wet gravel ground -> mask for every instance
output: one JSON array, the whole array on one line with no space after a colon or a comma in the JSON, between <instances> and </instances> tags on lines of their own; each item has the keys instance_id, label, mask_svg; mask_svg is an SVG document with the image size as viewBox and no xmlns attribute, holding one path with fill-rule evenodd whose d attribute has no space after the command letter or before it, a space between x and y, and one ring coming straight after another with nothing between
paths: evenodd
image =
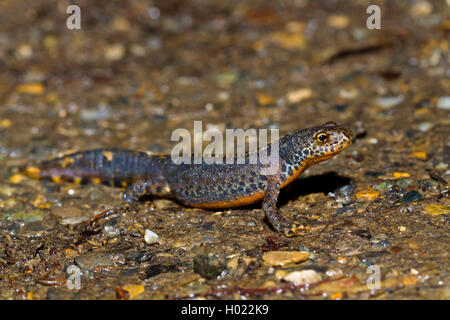
<instances>
[{"instance_id":1,"label":"wet gravel ground","mask_svg":"<svg viewBox=\"0 0 450 320\"><path fill-rule=\"evenodd\" d=\"M67 30L66 23L68 1L0 1L0 299L133 299L202 298L213 299L450 299L449 228L450 131L449 2L441 1L261 1L108 1L80 1L82 30ZM282 191L279 204L282 215L309 227L300 238L283 238L266 224L260 205L217 212L183 207L172 200L150 199L128 207L120 199L120 190L100 185L78 185L34 180L18 175L15 168L71 150L114 147L169 153L174 144L169 139L174 128L193 129L193 120L203 120L203 128L280 128L280 135L332 120L352 129L357 137L353 145L336 157L309 169L301 178ZM366 6L376 3L381 7L381 30L366 29ZM159 238L144 240L147 229L157 234Z\"/></svg>"}]
</instances>

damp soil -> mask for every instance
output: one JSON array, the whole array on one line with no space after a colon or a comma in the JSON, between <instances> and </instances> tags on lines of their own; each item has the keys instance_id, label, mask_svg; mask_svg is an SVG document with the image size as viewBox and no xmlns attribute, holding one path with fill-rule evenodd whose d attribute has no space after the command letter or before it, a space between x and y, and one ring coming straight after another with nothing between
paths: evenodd
<instances>
[{"instance_id":1,"label":"damp soil","mask_svg":"<svg viewBox=\"0 0 450 320\"><path fill-rule=\"evenodd\" d=\"M67 30L65 1L57 4L46 1L0 1L0 299L395 299L450 299L449 244L450 76L448 1L411 1L381 2L381 30L370 30L365 26L368 15L363 1L198 1L126 2L98 1L77 1L81 9L81 30ZM217 211L186 208L171 200L150 198L128 206L120 200L120 189L94 184L80 185L33 180L16 174L18 167L57 156L61 152L111 147L169 153L174 144L170 134L177 128L193 129L193 120L202 120L204 128L278 128L281 135L332 120L353 130L356 136L354 144L332 159L311 168L280 193L279 210L285 218L304 224L305 230L300 237L286 238L272 230L265 220L260 205ZM288 262L280 263L268 252L287 251ZM159 235L154 243L143 241L147 229ZM298 258L298 252L305 253L306 260ZM80 286L74 280L79 274Z\"/></svg>"}]
</instances>

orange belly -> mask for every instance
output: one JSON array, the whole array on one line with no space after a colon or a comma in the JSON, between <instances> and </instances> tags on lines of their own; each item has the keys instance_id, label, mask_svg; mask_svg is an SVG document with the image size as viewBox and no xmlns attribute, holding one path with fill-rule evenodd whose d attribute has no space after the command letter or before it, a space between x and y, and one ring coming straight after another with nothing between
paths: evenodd
<instances>
[{"instance_id":1,"label":"orange belly","mask_svg":"<svg viewBox=\"0 0 450 320\"><path fill-rule=\"evenodd\" d=\"M265 192L259 192L261 193L256 193L250 196L244 197L239 198L228 201L219 202L211 203L205 203L193 204L192 206L197 208L212 209L228 208L235 207L243 206L257 202L263 199L265 194Z\"/></svg>"}]
</instances>

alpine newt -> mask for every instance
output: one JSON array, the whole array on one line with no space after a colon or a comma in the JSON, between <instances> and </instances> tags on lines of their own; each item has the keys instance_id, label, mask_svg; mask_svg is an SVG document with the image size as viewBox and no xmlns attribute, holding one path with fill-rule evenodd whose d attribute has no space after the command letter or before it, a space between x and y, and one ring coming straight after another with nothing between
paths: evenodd
<instances>
[{"instance_id":1,"label":"alpine newt","mask_svg":"<svg viewBox=\"0 0 450 320\"><path fill-rule=\"evenodd\" d=\"M43 162L39 165L26 167L24 171L26 175L35 178L48 178L55 182L68 181L79 183L90 181L124 187L123 200L134 201L145 195L173 198L187 206L211 209L228 208L246 205L262 200L262 205L266 218L276 231L281 232L288 236L296 235L303 227L299 223L289 223L278 214L276 205L280 190L301 175L308 167L331 158L350 145L354 137L351 131L333 122L328 122L322 125L301 130L278 140L279 164L275 173L270 175L261 174L261 169L269 166L258 159L255 165L246 160L244 164L174 164L170 155L153 155L143 152L121 149L98 149L73 153L48 161ZM269 155L274 150L272 142L265 150Z\"/></svg>"}]
</instances>

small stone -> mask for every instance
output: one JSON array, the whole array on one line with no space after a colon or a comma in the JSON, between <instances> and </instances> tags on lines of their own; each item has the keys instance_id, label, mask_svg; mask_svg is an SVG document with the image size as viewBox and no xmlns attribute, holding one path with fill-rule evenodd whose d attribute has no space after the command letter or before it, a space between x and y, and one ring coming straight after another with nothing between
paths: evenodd
<instances>
[{"instance_id":1,"label":"small stone","mask_svg":"<svg viewBox=\"0 0 450 320\"><path fill-rule=\"evenodd\" d=\"M413 5L409 11L412 16L427 16L431 14L433 10L433 7L429 2L425 1L418 1Z\"/></svg>"},{"instance_id":2,"label":"small stone","mask_svg":"<svg viewBox=\"0 0 450 320\"><path fill-rule=\"evenodd\" d=\"M350 20L347 16L343 15L339 15L337 14L335 15L330 15L327 20L328 25L335 28L339 29L343 29L347 27L349 24Z\"/></svg>"},{"instance_id":3,"label":"small stone","mask_svg":"<svg viewBox=\"0 0 450 320\"><path fill-rule=\"evenodd\" d=\"M406 178L410 177L410 173L406 172L394 172L393 175L394 178L397 179Z\"/></svg>"},{"instance_id":4,"label":"small stone","mask_svg":"<svg viewBox=\"0 0 450 320\"><path fill-rule=\"evenodd\" d=\"M290 50L288 49L300 50L305 48L307 44L306 38L302 32L274 32L269 35L269 37L273 42L278 44L282 46L284 48Z\"/></svg>"},{"instance_id":5,"label":"small stone","mask_svg":"<svg viewBox=\"0 0 450 320\"><path fill-rule=\"evenodd\" d=\"M351 100L357 97L359 93L359 90L355 87L347 87L343 88L340 88L339 93L340 97L344 99Z\"/></svg>"},{"instance_id":6,"label":"small stone","mask_svg":"<svg viewBox=\"0 0 450 320\"><path fill-rule=\"evenodd\" d=\"M440 109L446 110L450 110L450 96L443 96L439 98L437 102L437 107Z\"/></svg>"},{"instance_id":7,"label":"small stone","mask_svg":"<svg viewBox=\"0 0 450 320\"><path fill-rule=\"evenodd\" d=\"M83 212L83 211L76 207L66 206L68 207L55 207L51 210L53 214L59 217L66 218L76 218L83 217L85 216Z\"/></svg>"},{"instance_id":8,"label":"small stone","mask_svg":"<svg viewBox=\"0 0 450 320\"><path fill-rule=\"evenodd\" d=\"M224 86L230 85L234 83L238 80L239 74L240 73L233 71L228 72L222 73L217 75L215 80L219 85Z\"/></svg>"},{"instance_id":9,"label":"small stone","mask_svg":"<svg viewBox=\"0 0 450 320\"><path fill-rule=\"evenodd\" d=\"M408 155L407 158L416 158L422 160L426 160L427 158L427 153L422 151L418 151L420 152L414 152Z\"/></svg>"},{"instance_id":10,"label":"small stone","mask_svg":"<svg viewBox=\"0 0 450 320\"><path fill-rule=\"evenodd\" d=\"M70 225L79 224L79 223L84 221L88 218L84 217L68 217L70 218L65 218L61 220L61 224L66 225Z\"/></svg>"},{"instance_id":11,"label":"small stone","mask_svg":"<svg viewBox=\"0 0 450 320\"><path fill-rule=\"evenodd\" d=\"M139 44L132 44L130 48L130 52L135 56L140 57L145 56L146 52L146 48Z\"/></svg>"},{"instance_id":12,"label":"small stone","mask_svg":"<svg viewBox=\"0 0 450 320\"><path fill-rule=\"evenodd\" d=\"M419 192L414 190L408 192L402 197L401 201L405 203L415 201L421 200L421 196Z\"/></svg>"},{"instance_id":13,"label":"small stone","mask_svg":"<svg viewBox=\"0 0 450 320\"><path fill-rule=\"evenodd\" d=\"M16 57L20 59L28 59L32 57L33 53L33 49L29 44L23 43L25 44L21 44L16 50Z\"/></svg>"},{"instance_id":14,"label":"small stone","mask_svg":"<svg viewBox=\"0 0 450 320\"><path fill-rule=\"evenodd\" d=\"M9 179L10 182L14 184L18 184L22 181L23 177L23 175L19 174L16 174L12 175Z\"/></svg>"},{"instance_id":15,"label":"small stone","mask_svg":"<svg viewBox=\"0 0 450 320\"><path fill-rule=\"evenodd\" d=\"M111 117L111 113L109 109L105 104L101 103L96 109L85 109L81 110L80 116L82 120L91 121L99 120L103 120L107 119Z\"/></svg>"},{"instance_id":16,"label":"small stone","mask_svg":"<svg viewBox=\"0 0 450 320\"><path fill-rule=\"evenodd\" d=\"M418 129L422 132L426 132L431 129L434 125L433 123L429 122L423 122L418 125Z\"/></svg>"},{"instance_id":17,"label":"small stone","mask_svg":"<svg viewBox=\"0 0 450 320\"><path fill-rule=\"evenodd\" d=\"M113 44L106 47L104 54L106 59L110 61L117 61L123 58L125 54L125 48L122 43L121 45L120 43L118 44Z\"/></svg>"},{"instance_id":18,"label":"small stone","mask_svg":"<svg viewBox=\"0 0 450 320\"><path fill-rule=\"evenodd\" d=\"M128 284L124 286L123 285L122 289L127 291L129 295L129 299L133 299L135 297L141 294L145 291L145 286L143 285L134 285Z\"/></svg>"},{"instance_id":19,"label":"small stone","mask_svg":"<svg viewBox=\"0 0 450 320\"><path fill-rule=\"evenodd\" d=\"M40 210L18 210L20 211L12 212L5 212L2 217L9 218L12 220L21 220L26 223L30 223L38 221L42 221L43 217L43 212Z\"/></svg>"},{"instance_id":20,"label":"small stone","mask_svg":"<svg viewBox=\"0 0 450 320\"><path fill-rule=\"evenodd\" d=\"M410 273L413 275L418 275L419 273L419 271L414 268L411 268Z\"/></svg>"},{"instance_id":21,"label":"small stone","mask_svg":"<svg viewBox=\"0 0 450 320\"><path fill-rule=\"evenodd\" d=\"M378 259L383 256L390 253L386 250L381 250L379 251L368 251L357 255L358 259L363 263L370 265L373 265L376 261Z\"/></svg>"},{"instance_id":22,"label":"small stone","mask_svg":"<svg viewBox=\"0 0 450 320\"><path fill-rule=\"evenodd\" d=\"M356 198L359 200L366 200L371 201L376 199L380 194L379 192L370 187L366 187L368 188L360 189L355 194Z\"/></svg>"},{"instance_id":23,"label":"small stone","mask_svg":"<svg viewBox=\"0 0 450 320\"><path fill-rule=\"evenodd\" d=\"M328 269L326 272L327 277L330 279L336 279L344 275L344 272L340 269L338 268L334 268L336 269Z\"/></svg>"},{"instance_id":24,"label":"small stone","mask_svg":"<svg viewBox=\"0 0 450 320\"><path fill-rule=\"evenodd\" d=\"M443 162L439 162L434 168L437 170L446 170L448 168L448 164Z\"/></svg>"},{"instance_id":25,"label":"small stone","mask_svg":"<svg viewBox=\"0 0 450 320\"><path fill-rule=\"evenodd\" d=\"M11 120L9 119L0 119L0 128L9 128L11 125Z\"/></svg>"},{"instance_id":26,"label":"small stone","mask_svg":"<svg viewBox=\"0 0 450 320\"><path fill-rule=\"evenodd\" d=\"M110 238L113 238L119 235L120 235L120 229L113 226L107 225L104 227L104 231L106 235Z\"/></svg>"},{"instance_id":27,"label":"small stone","mask_svg":"<svg viewBox=\"0 0 450 320\"><path fill-rule=\"evenodd\" d=\"M122 17L118 17L113 19L111 26L112 24L112 29L116 31L126 31L130 30L131 25L129 21L126 19Z\"/></svg>"},{"instance_id":28,"label":"small stone","mask_svg":"<svg viewBox=\"0 0 450 320\"><path fill-rule=\"evenodd\" d=\"M68 258L73 258L77 256L78 254L79 253L75 250L71 248L68 248L64 250L65 257Z\"/></svg>"},{"instance_id":29,"label":"small stone","mask_svg":"<svg viewBox=\"0 0 450 320\"><path fill-rule=\"evenodd\" d=\"M274 97L271 96L263 93L257 95L258 103L263 106L274 102L275 101Z\"/></svg>"},{"instance_id":30,"label":"small stone","mask_svg":"<svg viewBox=\"0 0 450 320\"><path fill-rule=\"evenodd\" d=\"M303 88L293 91L292 91L287 94L287 98L290 103L297 103L310 97L311 97L312 93L312 90L309 88Z\"/></svg>"},{"instance_id":31,"label":"small stone","mask_svg":"<svg viewBox=\"0 0 450 320\"><path fill-rule=\"evenodd\" d=\"M380 192L385 192L392 188L393 186L394 185L387 182L383 182L381 183L376 186L375 187L376 190Z\"/></svg>"},{"instance_id":32,"label":"small stone","mask_svg":"<svg viewBox=\"0 0 450 320\"><path fill-rule=\"evenodd\" d=\"M380 97L376 99L376 104L381 107L387 109L394 107L401 103L404 99L404 96L402 95L398 96L388 97Z\"/></svg>"},{"instance_id":33,"label":"small stone","mask_svg":"<svg viewBox=\"0 0 450 320\"><path fill-rule=\"evenodd\" d=\"M45 89L45 87L40 83L30 83L26 84L22 84L17 87L16 91L19 93L24 93L32 95L41 95L44 93Z\"/></svg>"},{"instance_id":34,"label":"small stone","mask_svg":"<svg viewBox=\"0 0 450 320\"><path fill-rule=\"evenodd\" d=\"M126 261L130 261L143 262L149 261L152 257L152 255L141 251L131 251L133 252L128 252L125 256Z\"/></svg>"},{"instance_id":35,"label":"small stone","mask_svg":"<svg viewBox=\"0 0 450 320\"><path fill-rule=\"evenodd\" d=\"M148 229L145 230L144 242L150 245L158 242L158 240L159 236L155 233Z\"/></svg>"},{"instance_id":36,"label":"small stone","mask_svg":"<svg viewBox=\"0 0 450 320\"><path fill-rule=\"evenodd\" d=\"M288 271L284 270L277 270L275 273L275 277L280 280L284 279L289 273Z\"/></svg>"},{"instance_id":37,"label":"small stone","mask_svg":"<svg viewBox=\"0 0 450 320\"><path fill-rule=\"evenodd\" d=\"M441 204L432 204L428 205L424 208L425 212L431 215L441 215L445 214L446 215L450 215L450 207L449 205Z\"/></svg>"},{"instance_id":38,"label":"small stone","mask_svg":"<svg viewBox=\"0 0 450 320\"><path fill-rule=\"evenodd\" d=\"M224 260L217 255L213 254L209 252L210 248L198 248L199 253L193 258L193 263L194 271L199 274L206 279L210 280L216 278L226 269L226 264ZM192 249L196 252L197 250Z\"/></svg>"},{"instance_id":39,"label":"small stone","mask_svg":"<svg viewBox=\"0 0 450 320\"><path fill-rule=\"evenodd\" d=\"M321 275L314 270L308 269L309 270L295 271L290 273L284 277L284 280L292 283L296 285L299 285L308 284L320 282L322 279Z\"/></svg>"},{"instance_id":40,"label":"small stone","mask_svg":"<svg viewBox=\"0 0 450 320\"><path fill-rule=\"evenodd\" d=\"M271 266L282 266L287 264L291 264L298 263L304 261L308 259L310 255L309 253L294 251L271 251L264 253L263 258L264 262Z\"/></svg>"},{"instance_id":41,"label":"small stone","mask_svg":"<svg viewBox=\"0 0 450 320\"><path fill-rule=\"evenodd\" d=\"M114 264L112 259L110 255L104 252L93 252L82 255L81 255L75 258L75 262L79 267L83 269L87 269L94 268L100 266L111 266Z\"/></svg>"}]
</instances>

